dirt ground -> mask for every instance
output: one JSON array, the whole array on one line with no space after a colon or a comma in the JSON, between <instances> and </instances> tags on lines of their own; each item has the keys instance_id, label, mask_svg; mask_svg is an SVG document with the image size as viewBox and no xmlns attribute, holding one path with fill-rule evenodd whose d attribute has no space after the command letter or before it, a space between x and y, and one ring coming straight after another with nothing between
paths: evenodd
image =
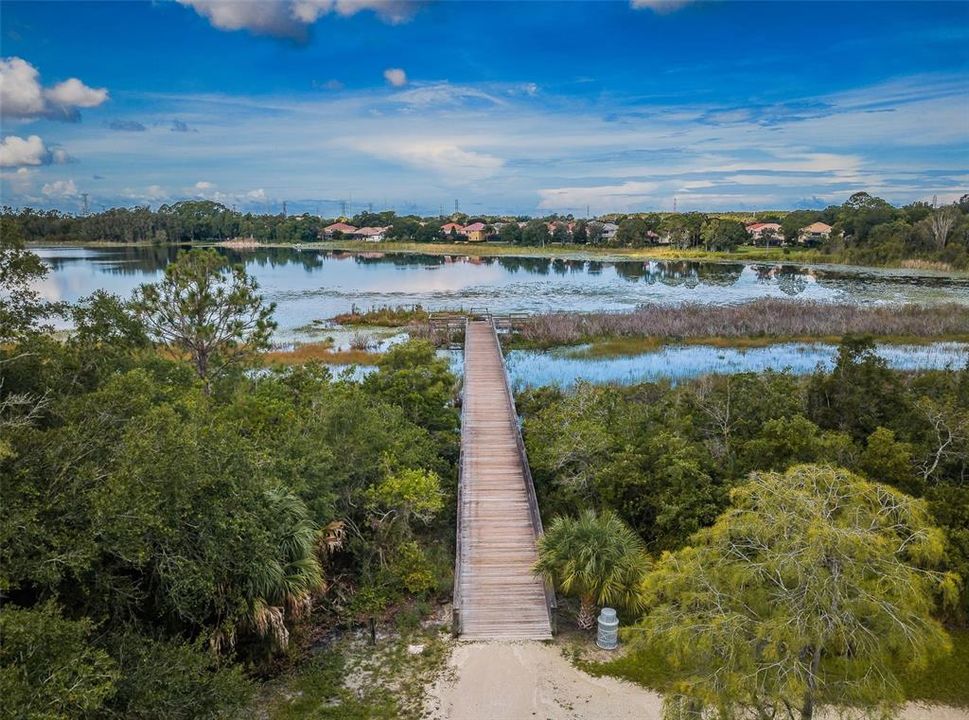
<instances>
[{"instance_id":1,"label":"dirt ground","mask_svg":"<svg viewBox=\"0 0 969 720\"><path fill-rule=\"evenodd\" d=\"M426 710L431 720L661 720L662 698L658 694L627 682L608 677L596 678L576 669L563 654L559 646L538 642L460 642L455 644L446 670L430 687ZM909 704L902 714L903 720L969 720L969 712L948 707L928 707Z\"/></svg>"}]
</instances>

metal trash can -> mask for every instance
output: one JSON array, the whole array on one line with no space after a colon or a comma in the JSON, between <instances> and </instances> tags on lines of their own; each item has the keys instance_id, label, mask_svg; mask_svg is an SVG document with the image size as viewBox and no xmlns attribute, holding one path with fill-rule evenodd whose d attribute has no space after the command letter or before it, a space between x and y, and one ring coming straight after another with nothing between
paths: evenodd
<instances>
[{"instance_id":1,"label":"metal trash can","mask_svg":"<svg viewBox=\"0 0 969 720\"><path fill-rule=\"evenodd\" d=\"M602 649L611 650L616 648L618 644L618 627L619 623L615 609L603 607L598 618L598 628L596 644Z\"/></svg>"}]
</instances>

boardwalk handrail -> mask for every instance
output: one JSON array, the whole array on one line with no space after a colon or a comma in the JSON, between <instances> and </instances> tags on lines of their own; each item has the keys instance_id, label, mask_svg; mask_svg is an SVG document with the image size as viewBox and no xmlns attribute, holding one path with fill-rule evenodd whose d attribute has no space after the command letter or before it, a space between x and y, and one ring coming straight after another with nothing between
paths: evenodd
<instances>
[{"instance_id":1,"label":"boardwalk handrail","mask_svg":"<svg viewBox=\"0 0 969 720\"><path fill-rule=\"evenodd\" d=\"M519 416L513 394L511 390L511 384L500 341L493 317L491 323L494 338L497 345L503 372L505 393L516 428L515 435L517 449L524 476L525 487L531 523L535 534L536 542L543 536L544 532L535 489L521 432L517 425ZM551 631L555 634L555 612L557 605L554 588L548 581L543 581L545 600Z\"/></svg>"},{"instance_id":2,"label":"boardwalk handrail","mask_svg":"<svg viewBox=\"0 0 969 720\"><path fill-rule=\"evenodd\" d=\"M465 379L467 375L467 354L465 351L462 358L463 371L462 376L462 400L460 422L462 436L459 448L456 529L455 559L454 582L452 596L452 635L456 637L461 633L461 572L463 564L463 550L462 535L464 494L463 489L465 482L465 466L463 432L465 427L465 420L467 403L465 401ZM465 316L465 330L467 333L467 320Z\"/></svg>"}]
</instances>

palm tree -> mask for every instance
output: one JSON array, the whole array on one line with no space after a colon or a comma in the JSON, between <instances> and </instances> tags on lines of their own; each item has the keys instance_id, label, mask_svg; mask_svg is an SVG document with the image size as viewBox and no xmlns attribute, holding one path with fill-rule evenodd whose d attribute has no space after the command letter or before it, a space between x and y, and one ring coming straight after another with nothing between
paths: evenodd
<instances>
[{"instance_id":1,"label":"palm tree","mask_svg":"<svg viewBox=\"0 0 969 720\"><path fill-rule=\"evenodd\" d=\"M618 516L607 511L599 515L588 509L577 518L561 516L554 519L539 543L538 556L534 571L567 595L577 595L580 600L580 611L576 622L581 629L591 629L594 625L596 607L606 605L637 611L642 609L639 587L649 567L649 560L641 540Z\"/></svg>"}]
</instances>

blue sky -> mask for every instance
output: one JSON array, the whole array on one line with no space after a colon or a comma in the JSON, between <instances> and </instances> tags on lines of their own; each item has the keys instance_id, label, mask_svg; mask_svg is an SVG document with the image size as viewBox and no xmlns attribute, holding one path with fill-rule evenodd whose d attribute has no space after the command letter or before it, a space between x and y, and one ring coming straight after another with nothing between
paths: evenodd
<instances>
[{"instance_id":1,"label":"blue sky","mask_svg":"<svg viewBox=\"0 0 969 720\"><path fill-rule=\"evenodd\" d=\"M304 211L335 215L340 202L431 214L458 201L465 212L594 212L680 208L709 210L824 206L863 189L896 202L955 198L969 191L969 2L656 2L410 2L399 0L287 0L273 3L163 0L155 3L3 2L0 6L2 200L6 204L77 210L85 192L91 207L164 203L191 197L211 198L243 209Z\"/></svg>"}]
</instances>

